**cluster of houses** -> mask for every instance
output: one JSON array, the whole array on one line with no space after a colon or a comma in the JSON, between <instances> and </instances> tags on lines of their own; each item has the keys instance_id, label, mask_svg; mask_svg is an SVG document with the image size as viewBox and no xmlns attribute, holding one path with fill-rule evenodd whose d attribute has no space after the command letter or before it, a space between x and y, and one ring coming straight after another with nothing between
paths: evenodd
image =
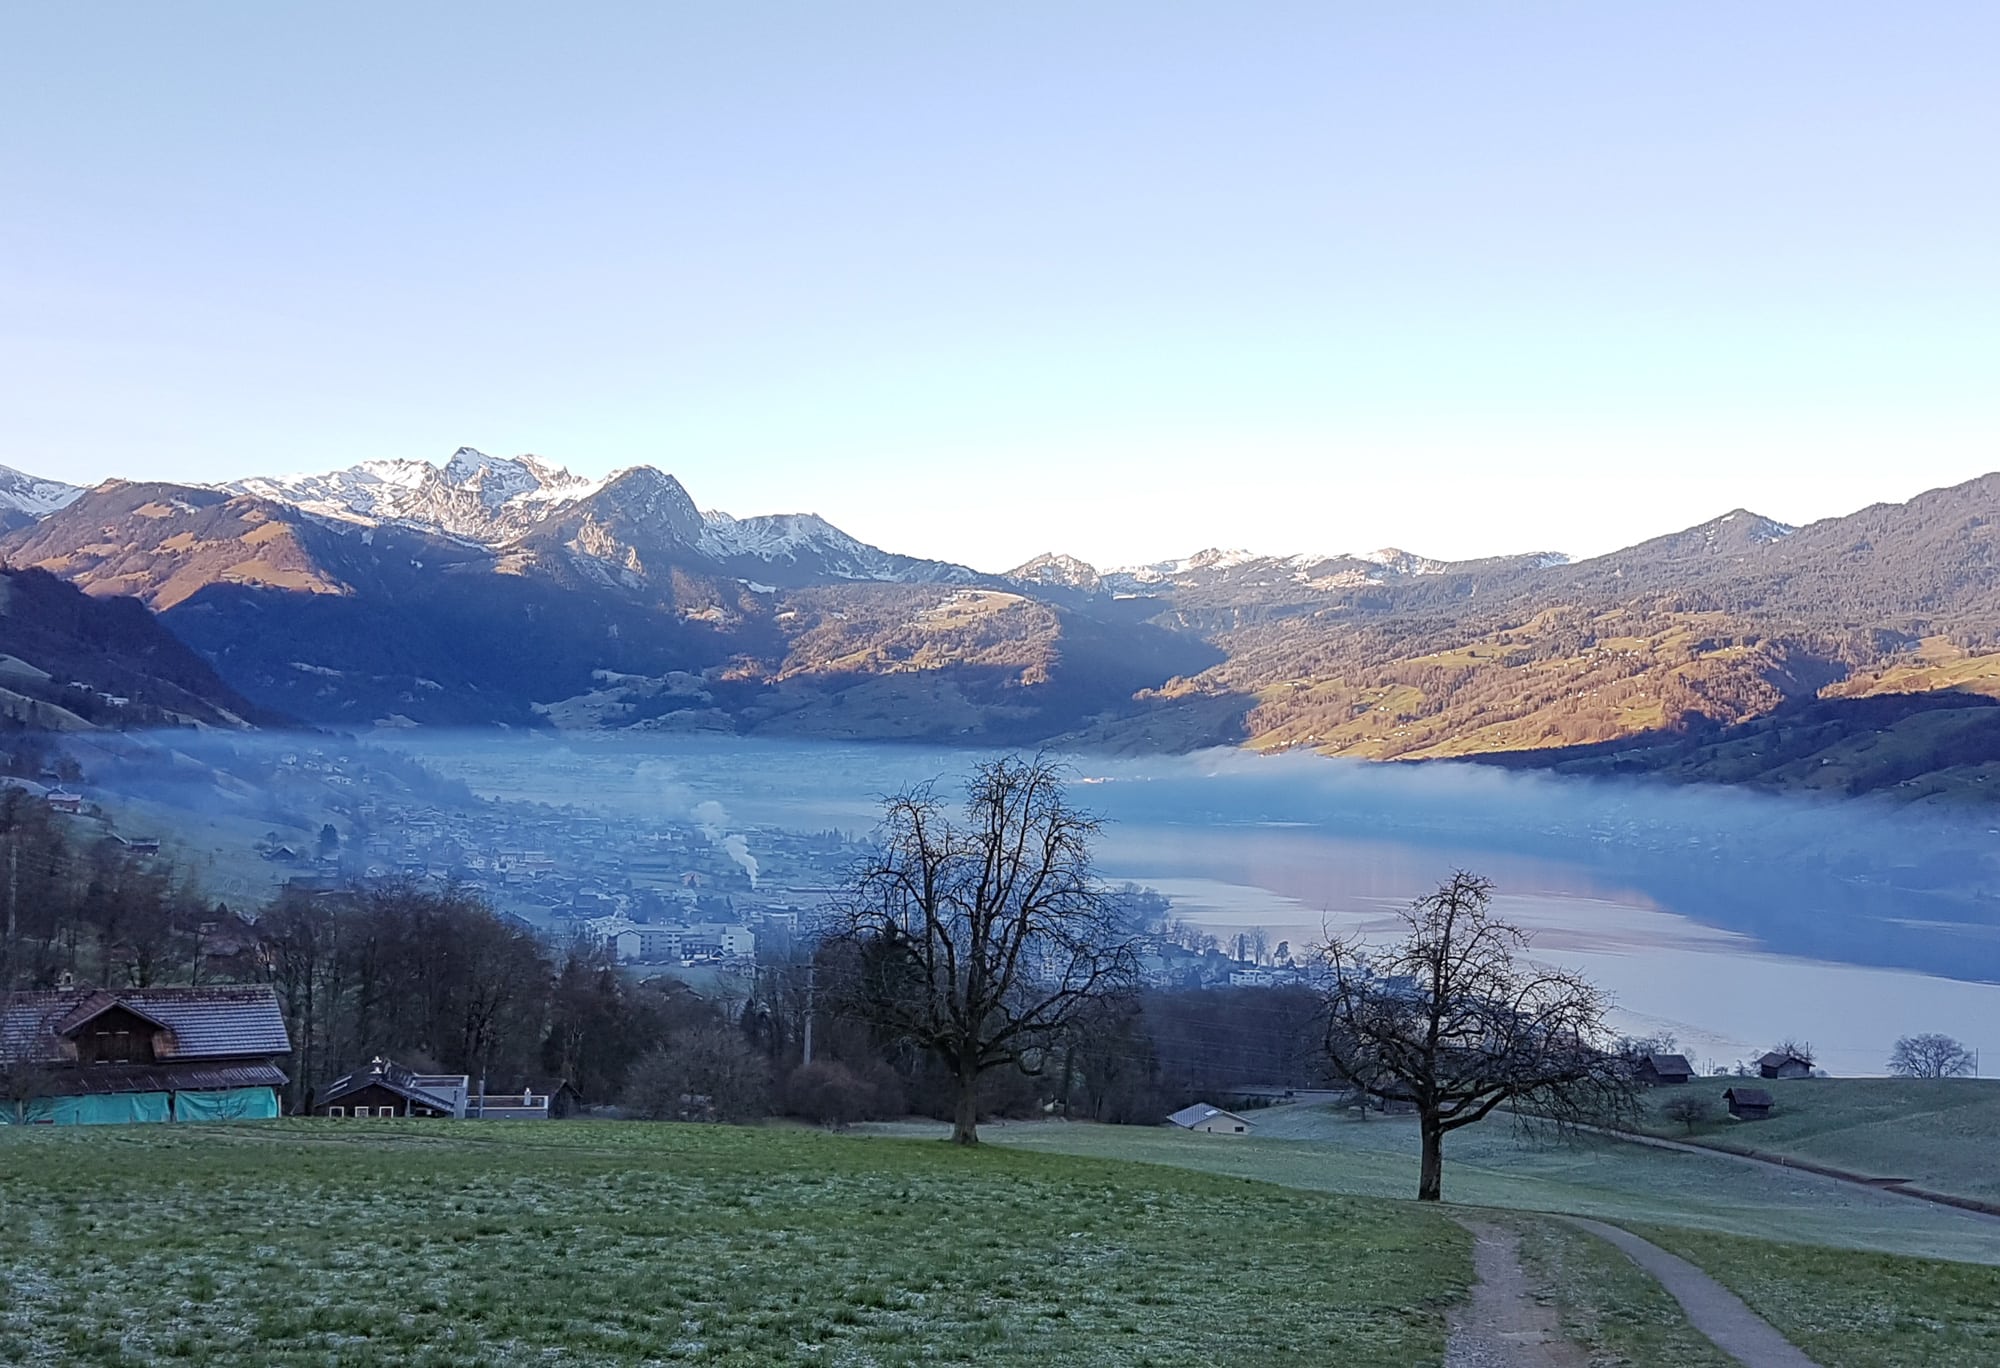
<instances>
[{"instance_id":1,"label":"cluster of houses","mask_svg":"<svg viewBox=\"0 0 2000 1368\"><path fill-rule=\"evenodd\" d=\"M0 1124L54 1125L258 1120L281 1115L280 1091L290 1081L280 1064L292 1049L282 1010L272 988L260 984L116 989L74 987L0 995ZM553 1119L571 1115L579 1100L568 1082L554 1079L502 1093L489 1092L466 1075L422 1074L378 1056L366 1066L321 1088L311 1102L311 1114L346 1119L413 1117L503 1120Z\"/></svg>"},{"instance_id":2,"label":"cluster of houses","mask_svg":"<svg viewBox=\"0 0 2000 1368\"><path fill-rule=\"evenodd\" d=\"M1697 1074L1684 1055L1669 1053L1648 1053L1634 1062L1634 1075L1638 1082L1647 1087L1678 1086L1692 1082ZM1770 1090L1740 1082L1725 1089L1722 1095L1729 1116L1736 1120L1761 1120L1769 1117L1776 1101ZM1814 1061L1789 1051L1770 1051L1755 1061L1759 1080L1786 1080L1812 1078L1815 1073Z\"/></svg>"},{"instance_id":3,"label":"cluster of houses","mask_svg":"<svg viewBox=\"0 0 2000 1368\"><path fill-rule=\"evenodd\" d=\"M622 915L591 919L581 924L583 933L610 949L619 962L633 964L661 964L712 961L754 963L758 933L742 922L636 922ZM794 911L791 926L797 926Z\"/></svg>"}]
</instances>

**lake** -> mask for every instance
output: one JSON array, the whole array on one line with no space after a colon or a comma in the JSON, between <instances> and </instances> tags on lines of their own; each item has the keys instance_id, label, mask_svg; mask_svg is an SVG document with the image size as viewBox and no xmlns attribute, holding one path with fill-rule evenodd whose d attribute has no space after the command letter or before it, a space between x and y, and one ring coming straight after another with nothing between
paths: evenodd
<instances>
[{"instance_id":1,"label":"lake","mask_svg":"<svg viewBox=\"0 0 2000 1368\"><path fill-rule=\"evenodd\" d=\"M1460 867L1492 878L1499 912L1531 933L1533 955L1583 971L1616 997L1621 1029L1673 1032L1697 1065L1753 1057L1786 1036L1812 1041L1824 1067L1838 1074L1880 1073L1896 1036L1934 1029L2000 1051L2000 908L1986 895L1988 864L2000 840L1979 815L1957 821L1835 803L1524 776L1471 766L1399 766L1214 752L1140 760L1074 759L1075 797L1107 818L1098 863L1106 877L1150 885L1172 898L1177 916L1228 937L1257 928L1298 951L1327 934L1387 934L1396 910ZM379 739L488 795L683 821L697 804L722 803L738 826L867 831L884 795L929 778L949 782L982 757L972 752L901 746L772 742L719 737L562 738L420 733Z\"/></svg>"}]
</instances>

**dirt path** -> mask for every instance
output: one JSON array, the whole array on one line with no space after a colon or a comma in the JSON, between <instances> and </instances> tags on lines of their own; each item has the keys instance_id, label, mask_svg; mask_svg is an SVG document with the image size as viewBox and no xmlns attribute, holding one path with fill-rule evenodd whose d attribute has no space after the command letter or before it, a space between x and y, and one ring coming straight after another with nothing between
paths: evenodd
<instances>
[{"instance_id":1,"label":"dirt path","mask_svg":"<svg viewBox=\"0 0 2000 1368\"><path fill-rule=\"evenodd\" d=\"M1692 1263L1616 1226L1582 1217L1561 1217L1618 1248L1655 1279L1680 1303L1691 1325L1748 1368L1817 1368L1813 1361L1752 1310L1742 1300ZM1456 1362L1447 1354L1447 1368Z\"/></svg>"},{"instance_id":2,"label":"dirt path","mask_svg":"<svg viewBox=\"0 0 2000 1368\"><path fill-rule=\"evenodd\" d=\"M1455 1308L1451 1316L1444 1368L1588 1368L1588 1354L1561 1336L1556 1308L1538 1302L1520 1264L1517 1235L1502 1226L1467 1218L1458 1219L1473 1234L1476 1281L1470 1300Z\"/></svg>"}]
</instances>

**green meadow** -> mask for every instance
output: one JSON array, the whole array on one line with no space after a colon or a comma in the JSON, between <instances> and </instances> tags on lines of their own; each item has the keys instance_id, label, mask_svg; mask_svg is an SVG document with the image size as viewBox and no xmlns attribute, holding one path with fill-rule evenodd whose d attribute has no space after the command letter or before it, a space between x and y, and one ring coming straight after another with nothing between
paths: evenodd
<instances>
[{"instance_id":1,"label":"green meadow","mask_svg":"<svg viewBox=\"0 0 2000 1368\"><path fill-rule=\"evenodd\" d=\"M1165 1364L1221 1356L1248 1362L1435 1364L1442 1350L1445 1309L1470 1280L1467 1236L1436 1212L1157 1166L913 1141L861 1140L799 1130L612 1123L286 1122L231 1127L0 1131L0 1362L26 1365L121 1364L395 1365L781 1363Z\"/></svg>"}]
</instances>

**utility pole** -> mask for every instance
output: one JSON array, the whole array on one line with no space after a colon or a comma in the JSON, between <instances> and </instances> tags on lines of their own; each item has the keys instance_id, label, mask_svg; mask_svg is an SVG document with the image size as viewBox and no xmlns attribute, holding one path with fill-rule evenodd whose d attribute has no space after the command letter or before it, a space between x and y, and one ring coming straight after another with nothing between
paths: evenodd
<instances>
[{"instance_id":1,"label":"utility pole","mask_svg":"<svg viewBox=\"0 0 2000 1368\"><path fill-rule=\"evenodd\" d=\"M802 1040L802 1066L810 1066L813 1058L814 1011L816 965L809 962L807 968L807 982L806 999Z\"/></svg>"}]
</instances>

